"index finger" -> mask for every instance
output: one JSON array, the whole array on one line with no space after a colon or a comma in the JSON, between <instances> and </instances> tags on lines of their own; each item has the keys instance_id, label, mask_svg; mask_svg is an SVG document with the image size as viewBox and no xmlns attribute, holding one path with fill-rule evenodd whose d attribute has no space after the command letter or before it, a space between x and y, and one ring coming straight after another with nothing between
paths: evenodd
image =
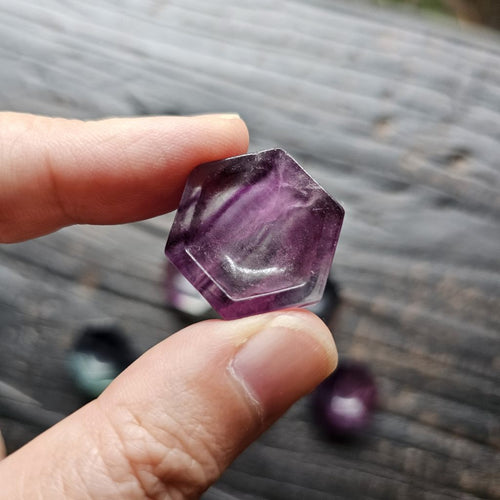
<instances>
[{"instance_id":1,"label":"index finger","mask_svg":"<svg viewBox=\"0 0 500 500\"><path fill-rule=\"evenodd\" d=\"M13 242L41 235L71 224L116 224L148 218L176 208L187 176L198 164L244 153L248 146L248 130L238 115L204 115L192 117L157 117L114 119L86 122L14 113L0 113L0 242Z\"/></svg>"}]
</instances>

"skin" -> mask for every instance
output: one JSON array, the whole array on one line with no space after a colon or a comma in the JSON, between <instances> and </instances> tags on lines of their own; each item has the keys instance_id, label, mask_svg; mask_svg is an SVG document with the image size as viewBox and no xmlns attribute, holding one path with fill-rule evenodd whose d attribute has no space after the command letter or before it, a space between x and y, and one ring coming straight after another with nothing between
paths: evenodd
<instances>
[{"instance_id":1,"label":"skin","mask_svg":"<svg viewBox=\"0 0 500 500\"><path fill-rule=\"evenodd\" d=\"M0 462L0 499L139 499L143 498L174 499L198 498L220 475L237 455L282 415L295 401L315 388L336 367L337 355L331 333L319 318L304 310L287 310L231 321L212 320L191 325L152 348L127 369L99 397ZM198 164L247 152L249 134L243 121L236 115L207 115L195 117L152 117L85 122L12 113L0 113L0 243L12 243L39 236L71 224L113 224L145 219L176 208L188 173ZM0 435L0 455L3 448Z\"/></svg>"}]
</instances>

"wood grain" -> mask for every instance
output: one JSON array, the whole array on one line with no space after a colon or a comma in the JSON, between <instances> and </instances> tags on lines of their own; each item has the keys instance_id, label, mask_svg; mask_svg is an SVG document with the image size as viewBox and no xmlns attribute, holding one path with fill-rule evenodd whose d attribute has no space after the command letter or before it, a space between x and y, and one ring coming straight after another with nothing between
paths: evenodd
<instances>
[{"instance_id":1,"label":"wood grain","mask_svg":"<svg viewBox=\"0 0 500 500\"><path fill-rule=\"evenodd\" d=\"M278 145L292 153L319 182L345 205L347 215L333 271L341 287L343 309L334 329L341 356L367 361L377 378L381 393L380 408L371 431L352 445L328 443L311 422L307 398L293 407L285 418L246 451L206 495L206 499L500 498L500 168L500 44L496 34L479 31L466 32L393 13L331 1L248 1L151 0L95 1L0 1L0 108L82 118L169 113L181 114L214 111L238 111L250 126L252 151ZM40 401L45 409L66 414L82 404L66 375L64 355L79 329L91 319L112 318L121 322L140 352L181 327L180 321L164 307L162 289L163 245L172 216L124 226L69 228L31 242L0 247L0 378ZM37 434L38 428L10 419L0 419L10 451Z\"/></svg>"}]
</instances>

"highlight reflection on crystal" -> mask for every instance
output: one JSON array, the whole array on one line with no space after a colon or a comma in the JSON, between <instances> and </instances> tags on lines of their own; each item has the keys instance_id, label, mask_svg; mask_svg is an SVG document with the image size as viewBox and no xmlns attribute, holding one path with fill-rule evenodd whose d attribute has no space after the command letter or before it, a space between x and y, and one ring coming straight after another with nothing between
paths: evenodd
<instances>
[{"instance_id":1,"label":"highlight reflection on crystal","mask_svg":"<svg viewBox=\"0 0 500 500\"><path fill-rule=\"evenodd\" d=\"M198 166L190 175L166 245L166 255L224 319L233 319L287 307L308 305L320 300L328 277L344 214L343 208L335 201L283 150L274 149L236 157Z\"/></svg>"}]
</instances>

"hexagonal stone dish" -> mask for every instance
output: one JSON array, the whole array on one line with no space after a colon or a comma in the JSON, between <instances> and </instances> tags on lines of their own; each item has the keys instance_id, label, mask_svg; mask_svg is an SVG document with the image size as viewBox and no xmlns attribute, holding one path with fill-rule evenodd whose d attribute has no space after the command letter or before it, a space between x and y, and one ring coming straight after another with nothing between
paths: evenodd
<instances>
[{"instance_id":1,"label":"hexagonal stone dish","mask_svg":"<svg viewBox=\"0 0 500 500\"><path fill-rule=\"evenodd\" d=\"M321 299L329 273L344 215L344 209L318 184L306 173L294 159L281 149L272 149L256 153L239 156L200 165L189 176L165 249L168 258L205 298L223 319L234 319L288 307L309 305Z\"/></svg>"}]
</instances>

